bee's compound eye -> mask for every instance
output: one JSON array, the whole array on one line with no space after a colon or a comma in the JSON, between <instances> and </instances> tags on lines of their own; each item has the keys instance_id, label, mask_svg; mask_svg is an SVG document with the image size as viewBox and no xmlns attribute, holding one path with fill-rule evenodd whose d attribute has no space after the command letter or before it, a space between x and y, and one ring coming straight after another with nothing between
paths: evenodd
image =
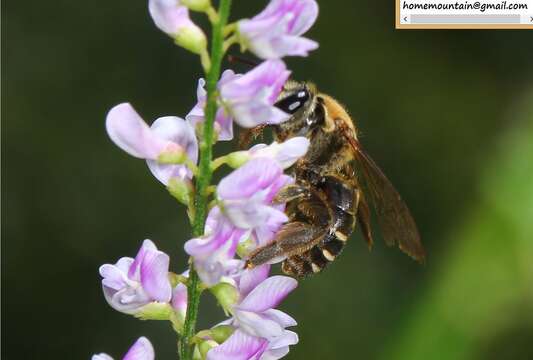
<instances>
[{"instance_id":1,"label":"bee's compound eye","mask_svg":"<svg viewBox=\"0 0 533 360\"><path fill-rule=\"evenodd\" d=\"M275 106L286 113L293 114L305 105L305 104L309 98L309 94L307 90L303 89L294 93L275 103Z\"/></svg>"}]
</instances>

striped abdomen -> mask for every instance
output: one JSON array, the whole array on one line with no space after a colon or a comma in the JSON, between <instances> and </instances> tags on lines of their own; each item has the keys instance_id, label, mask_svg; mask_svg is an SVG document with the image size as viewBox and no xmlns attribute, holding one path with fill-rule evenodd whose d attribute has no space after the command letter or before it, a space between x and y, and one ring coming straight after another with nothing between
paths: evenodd
<instances>
[{"instance_id":1,"label":"striped abdomen","mask_svg":"<svg viewBox=\"0 0 533 360\"><path fill-rule=\"evenodd\" d=\"M298 206L299 214L291 214L301 221L306 221L309 225L322 228L322 232L310 249L304 252L290 256L282 263L282 270L289 275L302 276L319 272L323 269L339 255L355 227L357 204L357 190L354 186L340 178L332 176L327 176L317 185L316 196L320 201L322 209L317 204L316 198L313 203L314 209L305 213L306 206L305 202Z\"/></svg>"}]
</instances>

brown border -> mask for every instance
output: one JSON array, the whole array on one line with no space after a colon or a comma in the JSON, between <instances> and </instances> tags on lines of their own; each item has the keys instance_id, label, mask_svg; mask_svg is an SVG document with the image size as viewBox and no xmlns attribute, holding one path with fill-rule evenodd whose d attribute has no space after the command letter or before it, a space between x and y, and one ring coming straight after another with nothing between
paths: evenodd
<instances>
[{"instance_id":1,"label":"brown border","mask_svg":"<svg viewBox=\"0 0 533 360\"><path fill-rule=\"evenodd\" d=\"M395 28L398 29L533 29L533 24L466 24L402 24L400 21L400 0L395 0Z\"/></svg>"}]
</instances>

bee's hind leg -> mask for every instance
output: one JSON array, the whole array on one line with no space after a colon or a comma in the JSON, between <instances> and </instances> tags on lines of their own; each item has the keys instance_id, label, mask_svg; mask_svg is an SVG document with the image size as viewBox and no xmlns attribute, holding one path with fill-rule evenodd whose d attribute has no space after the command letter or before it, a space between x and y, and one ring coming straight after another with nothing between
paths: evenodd
<instances>
[{"instance_id":1,"label":"bee's hind leg","mask_svg":"<svg viewBox=\"0 0 533 360\"><path fill-rule=\"evenodd\" d=\"M289 185L285 186L279 190L277 194L273 200L273 203L276 204L285 203L297 199L306 198L310 196L310 192L308 188L302 185L294 184Z\"/></svg>"},{"instance_id":2,"label":"bee's hind leg","mask_svg":"<svg viewBox=\"0 0 533 360\"><path fill-rule=\"evenodd\" d=\"M326 233L323 228L300 222L291 222L284 225L277 234L273 242L265 246L258 248L251 253L247 262L247 267L253 267L268 263L276 263L296 254L300 254L310 249L314 246L319 243Z\"/></svg>"}]
</instances>

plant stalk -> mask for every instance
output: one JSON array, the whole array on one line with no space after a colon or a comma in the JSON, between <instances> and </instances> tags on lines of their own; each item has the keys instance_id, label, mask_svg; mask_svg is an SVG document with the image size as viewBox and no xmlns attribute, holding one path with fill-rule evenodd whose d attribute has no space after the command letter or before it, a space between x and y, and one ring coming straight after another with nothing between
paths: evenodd
<instances>
[{"instance_id":1,"label":"plant stalk","mask_svg":"<svg viewBox=\"0 0 533 360\"><path fill-rule=\"evenodd\" d=\"M207 89L207 98L205 110L205 120L203 128L203 136L200 146L200 158L198 172L196 179L195 206L195 213L193 225L193 236L198 237L203 235L208 206L209 187L212 175L211 163L212 159L212 148L214 141L214 122L217 109L217 82L220 76L222 62L224 54L224 35L223 30L228 21L231 5L231 0L220 0L217 20L213 24L210 67L206 75ZM187 286L188 294L187 311L182 334L178 347L178 351L181 360L192 360L194 350L192 341L194 337L201 293L200 281L197 273L191 263L189 278Z\"/></svg>"}]
</instances>

